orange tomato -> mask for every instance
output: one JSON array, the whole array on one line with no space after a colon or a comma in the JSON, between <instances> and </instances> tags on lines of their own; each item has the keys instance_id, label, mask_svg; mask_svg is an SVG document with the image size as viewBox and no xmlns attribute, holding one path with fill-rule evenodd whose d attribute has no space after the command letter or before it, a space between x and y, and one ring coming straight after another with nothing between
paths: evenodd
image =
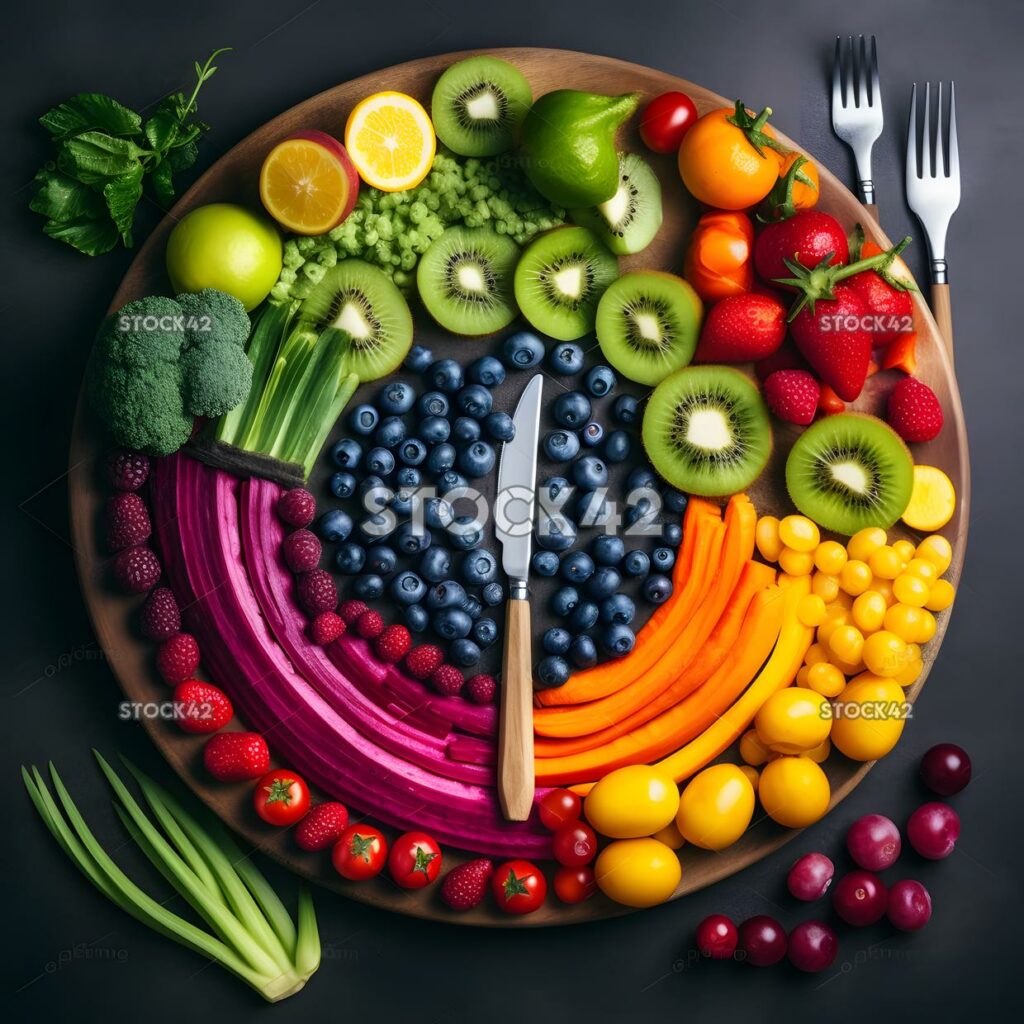
<instances>
[{"instance_id":1,"label":"orange tomato","mask_svg":"<svg viewBox=\"0 0 1024 1024\"><path fill-rule=\"evenodd\" d=\"M684 276L704 302L713 302L726 297L749 292L753 284L753 271L752 256L754 237L754 228L750 217L742 212L713 211L700 217L691 236L684 263Z\"/></svg>"},{"instance_id":2,"label":"orange tomato","mask_svg":"<svg viewBox=\"0 0 1024 1024\"><path fill-rule=\"evenodd\" d=\"M817 168L805 155L794 151L780 156L780 168L778 180L765 200L765 217L769 220L781 220L792 216L798 211L808 209L816 205L819 195L820 182Z\"/></svg>"}]
</instances>

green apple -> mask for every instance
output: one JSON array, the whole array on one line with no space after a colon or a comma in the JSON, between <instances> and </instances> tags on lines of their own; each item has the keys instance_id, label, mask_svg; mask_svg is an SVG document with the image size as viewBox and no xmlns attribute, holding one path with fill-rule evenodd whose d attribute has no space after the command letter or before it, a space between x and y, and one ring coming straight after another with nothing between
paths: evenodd
<instances>
[{"instance_id":1,"label":"green apple","mask_svg":"<svg viewBox=\"0 0 1024 1024\"><path fill-rule=\"evenodd\" d=\"M282 270L282 241L277 229L270 219L239 205L215 203L199 207L187 213L173 229L167 243L166 256L167 271L175 292L196 292L205 288L214 288L237 297L249 311L264 301Z\"/></svg>"}]
</instances>

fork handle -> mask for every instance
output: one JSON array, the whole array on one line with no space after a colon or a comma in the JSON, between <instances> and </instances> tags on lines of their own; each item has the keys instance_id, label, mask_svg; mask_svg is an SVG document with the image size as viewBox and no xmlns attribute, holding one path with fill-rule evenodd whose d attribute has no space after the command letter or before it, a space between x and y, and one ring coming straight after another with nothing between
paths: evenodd
<instances>
[{"instance_id":1,"label":"fork handle","mask_svg":"<svg viewBox=\"0 0 1024 1024\"><path fill-rule=\"evenodd\" d=\"M863 206L873 218L877 221L878 219L878 205L875 203L864 203Z\"/></svg>"},{"instance_id":2,"label":"fork handle","mask_svg":"<svg viewBox=\"0 0 1024 1024\"><path fill-rule=\"evenodd\" d=\"M953 346L953 336L949 284L942 283L931 285L931 307L941 335L946 347L951 363L954 357Z\"/></svg>"}]
</instances>

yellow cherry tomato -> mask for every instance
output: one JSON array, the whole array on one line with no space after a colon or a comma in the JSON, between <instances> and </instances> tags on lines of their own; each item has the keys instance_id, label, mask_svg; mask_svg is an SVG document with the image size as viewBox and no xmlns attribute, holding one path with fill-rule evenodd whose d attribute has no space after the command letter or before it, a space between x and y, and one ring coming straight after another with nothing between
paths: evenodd
<instances>
[{"instance_id":1,"label":"yellow cherry tomato","mask_svg":"<svg viewBox=\"0 0 1024 1024\"><path fill-rule=\"evenodd\" d=\"M830 607L840 608L844 608L851 611L854 597L842 590L840 590L834 601L830 603Z\"/></svg>"},{"instance_id":2,"label":"yellow cherry tomato","mask_svg":"<svg viewBox=\"0 0 1024 1024\"><path fill-rule=\"evenodd\" d=\"M655 768L645 765L632 765L617 769L604 776L593 788L584 800L584 815L597 832L611 838L629 838L649 836L661 829L675 817L679 799L678 789L673 779Z\"/></svg>"},{"instance_id":3,"label":"yellow cherry tomato","mask_svg":"<svg viewBox=\"0 0 1024 1024\"><path fill-rule=\"evenodd\" d=\"M915 547L913 543L905 539L901 539L894 542L892 546L897 553L903 563L908 564L915 556Z\"/></svg>"},{"instance_id":4,"label":"yellow cherry tomato","mask_svg":"<svg viewBox=\"0 0 1024 1024\"><path fill-rule=\"evenodd\" d=\"M886 630L881 630L868 637L864 642L862 656L868 670L876 676L892 677L897 675L906 668L908 658L906 642L893 632Z\"/></svg>"},{"instance_id":5,"label":"yellow cherry tomato","mask_svg":"<svg viewBox=\"0 0 1024 1024\"><path fill-rule=\"evenodd\" d=\"M865 634L869 634L881 628L887 608L886 600L881 594L874 590L869 590L855 598L851 612L854 624Z\"/></svg>"},{"instance_id":6,"label":"yellow cherry tomato","mask_svg":"<svg viewBox=\"0 0 1024 1024\"><path fill-rule=\"evenodd\" d=\"M819 746L807 751L805 756L809 757L813 761L817 764L821 764L825 762L831 753L831 743L829 739L825 739Z\"/></svg>"},{"instance_id":7,"label":"yellow cherry tomato","mask_svg":"<svg viewBox=\"0 0 1024 1024\"><path fill-rule=\"evenodd\" d=\"M751 784L756 796L759 786L760 774L756 768L746 764L739 767L741 771Z\"/></svg>"},{"instance_id":8,"label":"yellow cherry tomato","mask_svg":"<svg viewBox=\"0 0 1024 1024\"><path fill-rule=\"evenodd\" d=\"M813 690L801 687L788 687L772 694L757 713L754 722L758 737L765 746L778 753L787 754L799 753L818 745L829 733L831 726L831 707L825 697Z\"/></svg>"},{"instance_id":9,"label":"yellow cherry tomato","mask_svg":"<svg viewBox=\"0 0 1024 1024\"><path fill-rule=\"evenodd\" d=\"M933 612L939 612L946 609L952 604L955 597L955 589L951 583L943 578L935 581L930 585L929 596L924 607Z\"/></svg>"},{"instance_id":10,"label":"yellow cherry tomato","mask_svg":"<svg viewBox=\"0 0 1024 1024\"><path fill-rule=\"evenodd\" d=\"M831 733L831 742L845 756L858 761L874 760L887 754L899 740L905 725L907 705L902 689L896 679L882 678L867 671L853 679L835 704L835 717Z\"/></svg>"},{"instance_id":11,"label":"yellow cherry tomato","mask_svg":"<svg viewBox=\"0 0 1024 1024\"><path fill-rule=\"evenodd\" d=\"M833 630L828 641L829 650L842 662L849 664L856 664L861 658L865 642L864 636L855 625L842 625Z\"/></svg>"},{"instance_id":12,"label":"yellow cherry tomato","mask_svg":"<svg viewBox=\"0 0 1024 1024\"><path fill-rule=\"evenodd\" d=\"M921 629L923 618L923 611L919 608L897 603L886 611L884 619L884 628L894 634L907 643L916 641Z\"/></svg>"},{"instance_id":13,"label":"yellow cherry tomato","mask_svg":"<svg viewBox=\"0 0 1024 1024\"><path fill-rule=\"evenodd\" d=\"M930 590L929 584L917 576L904 573L896 577L893 582L893 593L897 600L904 604L919 608L923 608L928 601Z\"/></svg>"},{"instance_id":14,"label":"yellow cherry tomato","mask_svg":"<svg viewBox=\"0 0 1024 1024\"><path fill-rule=\"evenodd\" d=\"M839 604L833 604L828 607L825 620L817 629L816 640L827 649L830 636L835 629L848 624L851 620L851 611Z\"/></svg>"},{"instance_id":15,"label":"yellow cherry tomato","mask_svg":"<svg viewBox=\"0 0 1024 1024\"><path fill-rule=\"evenodd\" d=\"M758 550L764 560L772 563L776 563L783 548L783 544L780 538L779 529L780 524L777 518L769 515L760 517L755 528L755 542Z\"/></svg>"},{"instance_id":16,"label":"yellow cherry tomato","mask_svg":"<svg viewBox=\"0 0 1024 1024\"><path fill-rule=\"evenodd\" d=\"M887 543L887 535L883 529L876 527L869 527L859 531L852 536L847 545L848 554L851 559L867 562L872 552L881 547Z\"/></svg>"},{"instance_id":17,"label":"yellow cherry tomato","mask_svg":"<svg viewBox=\"0 0 1024 1024\"><path fill-rule=\"evenodd\" d=\"M918 645L912 643L911 648L916 648L918 652L917 656L911 658L908 665L903 671L893 678L900 686L905 688L911 686L919 677L923 670L923 661L920 655L920 649Z\"/></svg>"},{"instance_id":18,"label":"yellow cherry tomato","mask_svg":"<svg viewBox=\"0 0 1024 1024\"><path fill-rule=\"evenodd\" d=\"M681 866L678 856L668 845L653 838L632 838L612 842L600 853L594 866L596 882L603 893L614 901L630 907L643 908L663 903L672 896L681 878Z\"/></svg>"},{"instance_id":19,"label":"yellow cherry tomato","mask_svg":"<svg viewBox=\"0 0 1024 1024\"><path fill-rule=\"evenodd\" d=\"M844 566L839 575L841 590L853 597L856 597L868 590L873 580L873 575L869 566L866 562L858 559L850 559Z\"/></svg>"},{"instance_id":20,"label":"yellow cherry tomato","mask_svg":"<svg viewBox=\"0 0 1024 1024\"><path fill-rule=\"evenodd\" d=\"M810 688L809 684L810 672L810 666L803 665L797 672L794 682L797 687Z\"/></svg>"},{"instance_id":21,"label":"yellow cherry tomato","mask_svg":"<svg viewBox=\"0 0 1024 1024\"><path fill-rule=\"evenodd\" d=\"M926 559L934 564L940 577L946 572L952 560L952 548L948 540L943 536L936 534L923 539L916 549L916 557Z\"/></svg>"},{"instance_id":22,"label":"yellow cherry tomato","mask_svg":"<svg viewBox=\"0 0 1024 1024\"><path fill-rule=\"evenodd\" d=\"M676 820L677 827L687 842L708 850L721 850L731 845L743 835L752 818L755 802L755 793L750 781L736 764L716 764L703 770L691 779L681 793Z\"/></svg>"},{"instance_id":23,"label":"yellow cherry tomato","mask_svg":"<svg viewBox=\"0 0 1024 1024\"><path fill-rule=\"evenodd\" d=\"M821 644L816 643L811 645L806 654L804 659L807 666L812 666L816 664L829 661L829 653L825 647Z\"/></svg>"},{"instance_id":24,"label":"yellow cherry tomato","mask_svg":"<svg viewBox=\"0 0 1024 1024\"><path fill-rule=\"evenodd\" d=\"M685 840L679 831L674 820L657 832L651 837L663 843L673 850L680 850L685 844Z\"/></svg>"},{"instance_id":25,"label":"yellow cherry tomato","mask_svg":"<svg viewBox=\"0 0 1024 1024\"><path fill-rule=\"evenodd\" d=\"M800 601L797 607L797 617L803 625L814 628L821 624L824 620L827 612L826 605L822 598L813 594L806 594Z\"/></svg>"},{"instance_id":26,"label":"yellow cherry tomato","mask_svg":"<svg viewBox=\"0 0 1024 1024\"><path fill-rule=\"evenodd\" d=\"M828 604L835 600L840 592L838 576L818 571L813 574L811 587L812 593L822 598Z\"/></svg>"},{"instance_id":27,"label":"yellow cherry tomato","mask_svg":"<svg viewBox=\"0 0 1024 1024\"><path fill-rule=\"evenodd\" d=\"M777 585L783 589L793 584L799 584L799 581L804 577L797 575L792 575L785 572L780 572L777 576L776 581Z\"/></svg>"},{"instance_id":28,"label":"yellow cherry tomato","mask_svg":"<svg viewBox=\"0 0 1024 1024\"><path fill-rule=\"evenodd\" d=\"M917 464L913 470L913 487L909 502L902 515L902 521L915 530L922 531L939 529L946 525L952 517L956 506L956 493L952 481L942 470L932 466Z\"/></svg>"},{"instance_id":29,"label":"yellow cherry tomato","mask_svg":"<svg viewBox=\"0 0 1024 1024\"><path fill-rule=\"evenodd\" d=\"M930 585L938 579L938 572L934 563L926 559L914 557L908 561L904 571L910 575L918 577Z\"/></svg>"},{"instance_id":30,"label":"yellow cherry tomato","mask_svg":"<svg viewBox=\"0 0 1024 1024\"><path fill-rule=\"evenodd\" d=\"M779 535L782 542L785 546L797 551L813 553L820 542L820 532L818 526L806 516L800 515L790 515L783 518L779 524Z\"/></svg>"},{"instance_id":31,"label":"yellow cherry tomato","mask_svg":"<svg viewBox=\"0 0 1024 1024\"><path fill-rule=\"evenodd\" d=\"M937 624L934 616L928 610L921 610L922 617L920 627L917 635L915 639L918 644L928 643L934 636L937 628Z\"/></svg>"},{"instance_id":32,"label":"yellow cherry tomato","mask_svg":"<svg viewBox=\"0 0 1024 1024\"><path fill-rule=\"evenodd\" d=\"M776 822L786 827L795 828L805 827L819 820L827 811L830 799L830 786L823 770L809 757L805 756L779 757L765 766L761 773L758 795L765 812Z\"/></svg>"},{"instance_id":33,"label":"yellow cherry tomato","mask_svg":"<svg viewBox=\"0 0 1024 1024\"><path fill-rule=\"evenodd\" d=\"M784 546L778 557L778 564L785 573L796 577L808 575L813 571L813 555L808 551L801 551Z\"/></svg>"},{"instance_id":34,"label":"yellow cherry tomato","mask_svg":"<svg viewBox=\"0 0 1024 1024\"><path fill-rule=\"evenodd\" d=\"M763 764L776 755L761 742L755 729L751 728L743 734L739 742L739 753L741 758L747 765L758 766Z\"/></svg>"},{"instance_id":35,"label":"yellow cherry tomato","mask_svg":"<svg viewBox=\"0 0 1024 1024\"><path fill-rule=\"evenodd\" d=\"M869 567L876 578L894 579L901 573L903 561L893 547L888 545L883 545L872 552L868 559Z\"/></svg>"},{"instance_id":36,"label":"yellow cherry tomato","mask_svg":"<svg viewBox=\"0 0 1024 1024\"><path fill-rule=\"evenodd\" d=\"M888 580L880 579L873 581L871 588L872 591L882 596L886 603L887 607L897 602L896 601L892 587L892 581Z\"/></svg>"},{"instance_id":37,"label":"yellow cherry tomato","mask_svg":"<svg viewBox=\"0 0 1024 1024\"><path fill-rule=\"evenodd\" d=\"M841 669L829 662L824 662L808 667L807 686L824 697L833 698L840 694L846 686L846 678Z\"/></svg>"},{"instance_id":38,"label":"yellow cherry tomato","mask_svg":"<svg viewBox=\"0 0 1024 1024\"><path fill-rule=\"evenodd\" d=\"M823 573L834 576L838 575L848 558L846 550L840 543L827 539L819 544L814 553L815 567Z\"/></svg>"}]
</instances>

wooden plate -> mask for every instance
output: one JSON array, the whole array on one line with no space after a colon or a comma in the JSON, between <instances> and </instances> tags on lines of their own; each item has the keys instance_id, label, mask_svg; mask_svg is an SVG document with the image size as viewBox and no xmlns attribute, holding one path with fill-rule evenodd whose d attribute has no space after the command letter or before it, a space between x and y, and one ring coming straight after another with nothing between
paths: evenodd
<instances>
[{"instance_id":1,"label":"wooden plate","mask_svg":"<svg viewBox=\"0 0 1024 1024\"><path fill-rule=\"evenodd\" d=\"M163 256L168 231L192 207L215 201L235 201L258 209L257 178L262 159L277 140L300 128L319 128L339 137L351 106L371 92L388 89L404 91L427 102L438 73L469 52L430 57L379 71L328 90L287 111L250 135L208 170L167 215L141 249L111 303L112 311L137 296L168 292ZM337 877L325 856L302 854L284 831L265 827L251 812L248 786L211 785L200 768L201 738L186 736L166 722L143 719L153 739L182 779L227 823L254 845L297 873L366 903L411 915L477 925L532 926L581 922L628 912L600 896L574 907L559 906L553 896L541 910L522 919L505 916L487 905L461 916L442 906L435 888L414 894L400 890L385 879L354 885ZM140 599L116 595L105 583L107 559L100 544L97 525L105 491L97 471L103 440L80 400L70 450L70 504L77 564L85 600L99 640L125 693L134 702L164 701L169 693L153 668L153 645L137 636L131 621ZM966 432L952 362L923 299L914 296L920 378L934 388L946 413L946 425L937 441L914 447L917 461L942 467L955 484L959 500L955 515L944 531L955 548L949 578L956 584L961 574L969 513L970 484ZM674 88L692 96L700 113L732 103L703 88L660 71L606 57L559 50L518 48L488 51L517 65L529 80L536 96L562 86L607 93L639 91L649 97ZM683 875L677 898L728 876L778 848L795 834L765 820L749 830L742 840L723 853L710 854L687 847L682 851ZM625 260L626 266L679 270L695 210L678 180L673 157L651 159L664 184L665 225L648 251ZM819 208L836 216L848 230L859 220L870 237L884 248L891 244L849 191L819 163L821 186ZM794 435L776 425L778 457L750 494L759 509L790 509L782 485L781 461ZM870 768L833 754L827 763L834 806L856 786ZM894 376L883 372L870 379L856 408L878 412ZM935 639L925 647L925 671L909 693L915 699L923 686L946 629L949 613L941 614ZM636 137L624 139L626 148L645 153Z\"/></svg>"}]
</instances>

